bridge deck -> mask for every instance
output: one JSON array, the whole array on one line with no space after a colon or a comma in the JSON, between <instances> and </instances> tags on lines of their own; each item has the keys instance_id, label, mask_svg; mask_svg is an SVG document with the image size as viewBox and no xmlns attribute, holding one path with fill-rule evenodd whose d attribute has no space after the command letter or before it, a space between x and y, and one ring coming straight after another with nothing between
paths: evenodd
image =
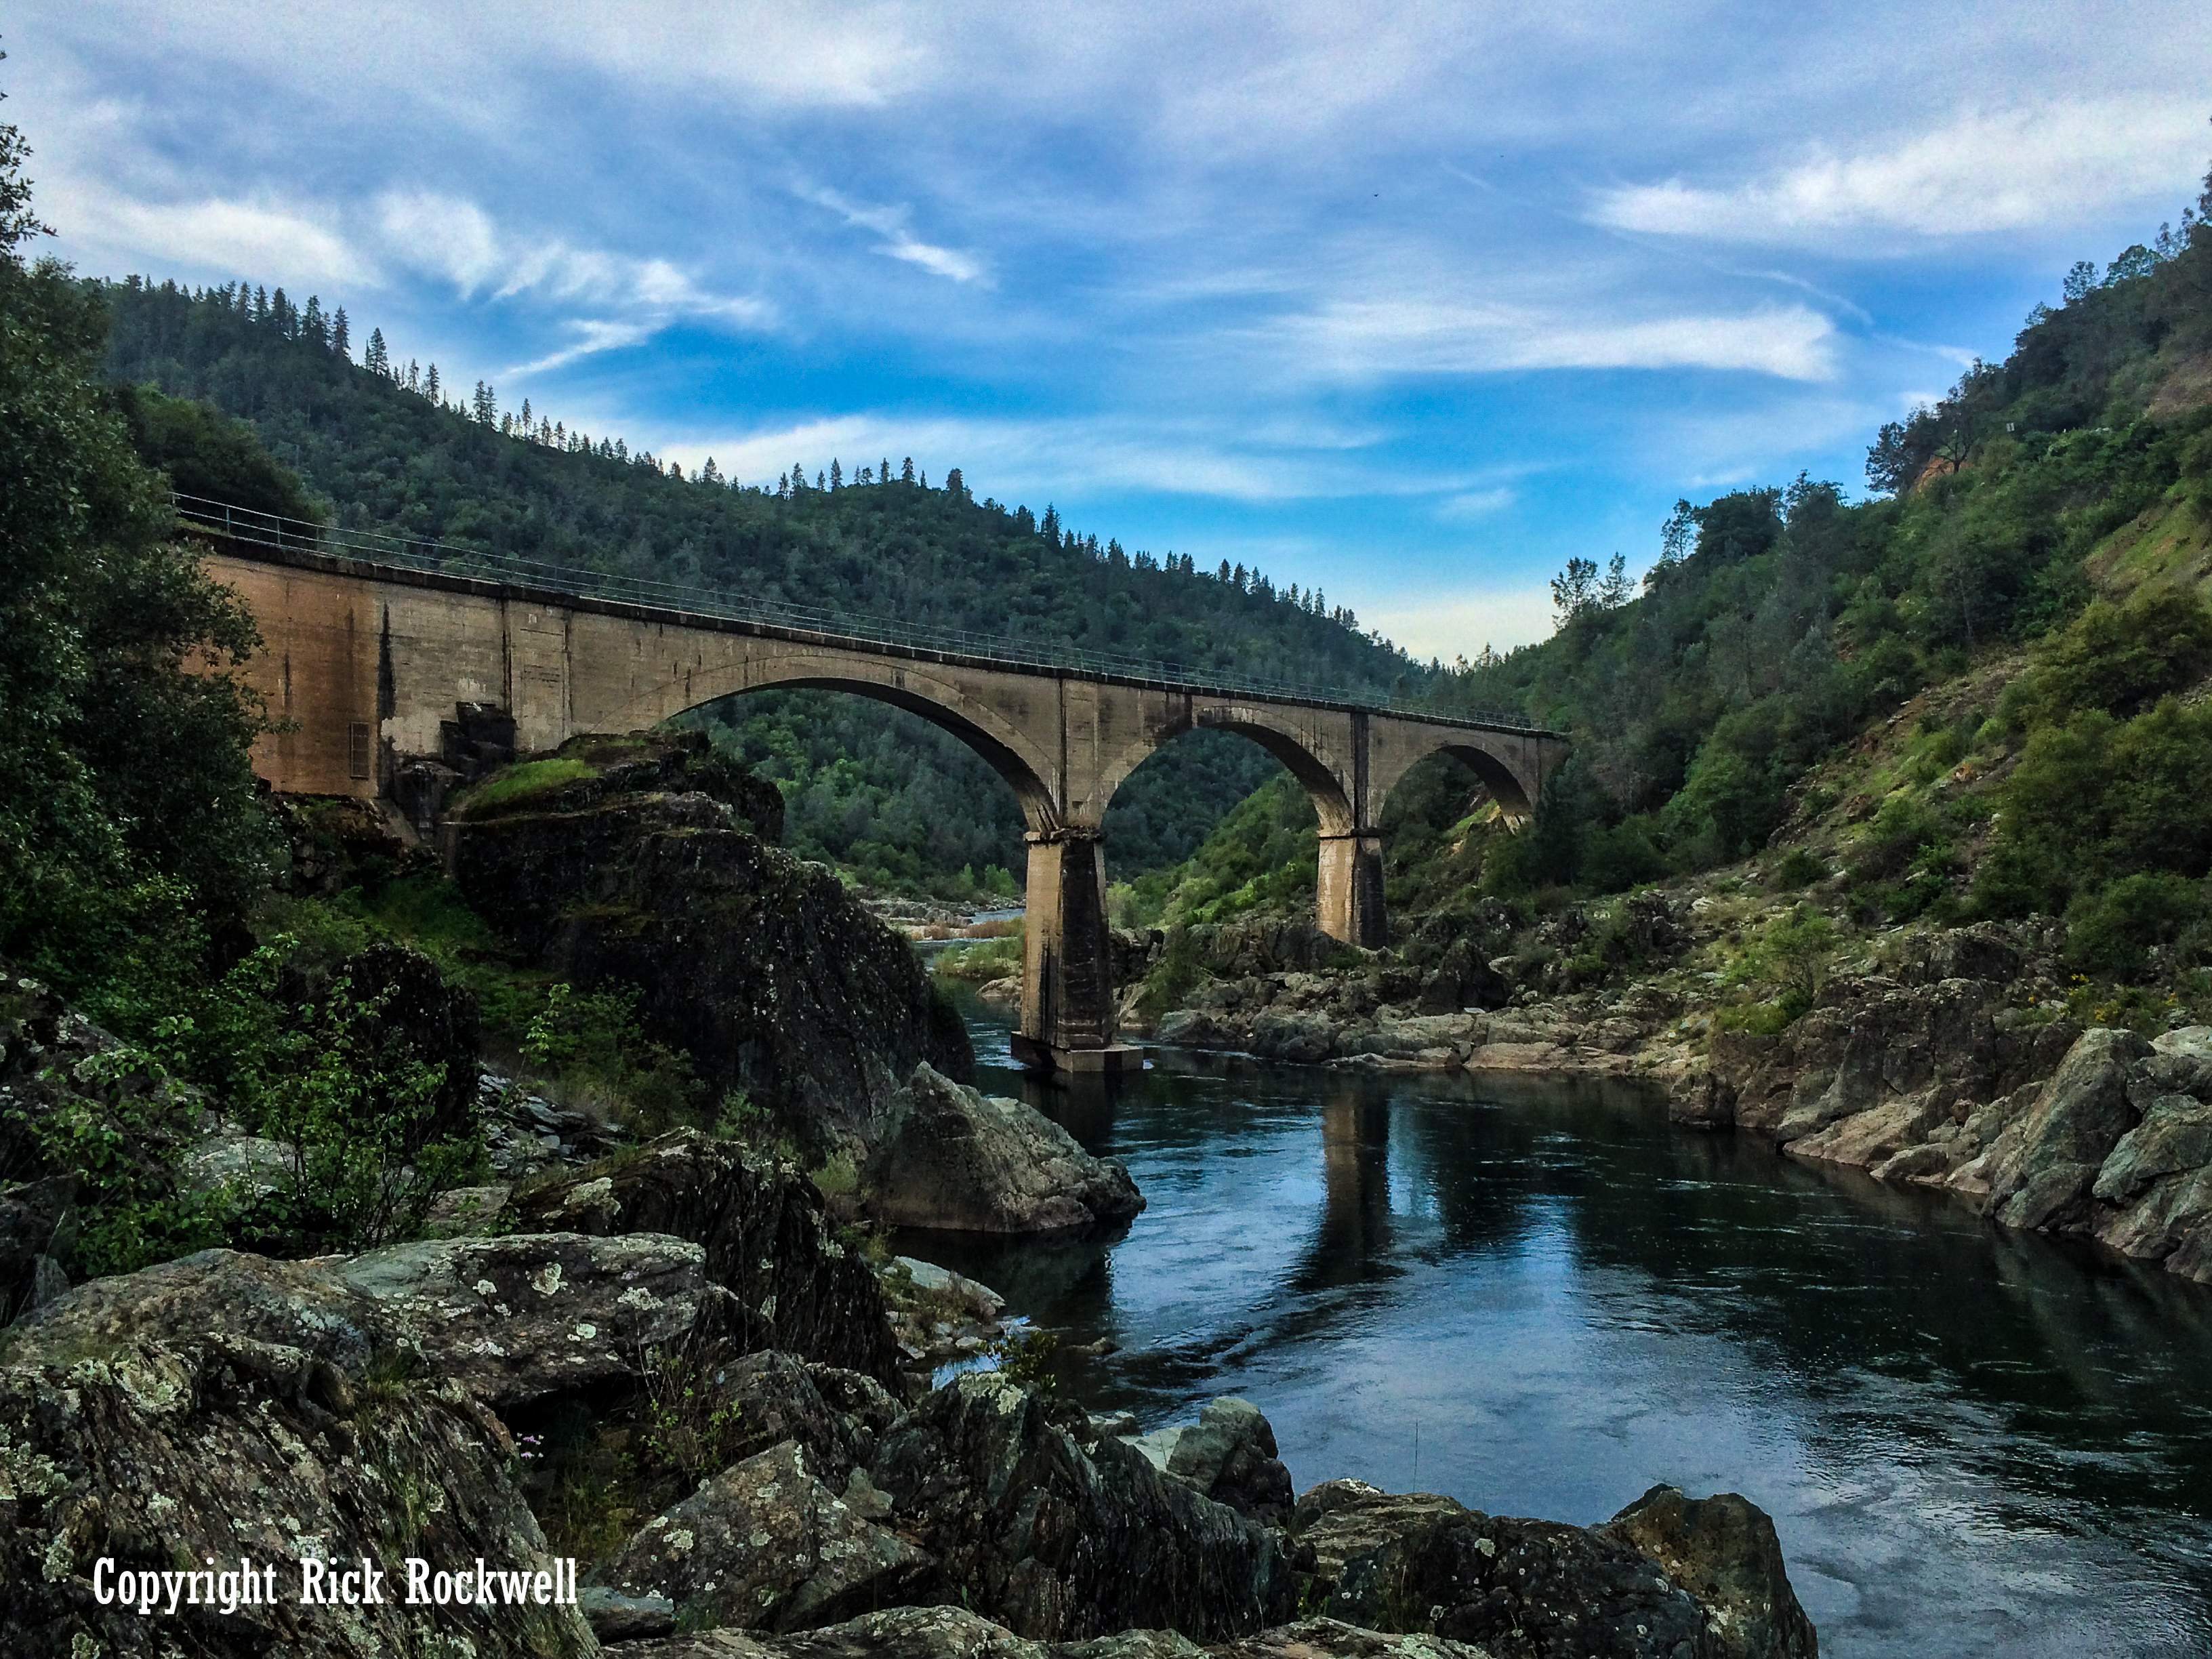
<instances>
[{"instance_id":1,"label":"bridge deck","mask_svg":"<svg viewBox=\"0 0 2212 1659\"><path fill-rule=\"evenodd\" d=\"M323 526L182 495L173 499L190 530L223 543L236 557L489 599L550 605L649 623L745 635L919 662L999 672L1035 672L1145 690L1197 697L1250 696L1321 710L1377 714L1453 729L1553 738L1562 735L1510 714L1442 714L1403 698L1364 695L1345 689L1218 673L1085 650L847 614L641 578L613 575L427 540Z\"/></svg>"}]
</instances>

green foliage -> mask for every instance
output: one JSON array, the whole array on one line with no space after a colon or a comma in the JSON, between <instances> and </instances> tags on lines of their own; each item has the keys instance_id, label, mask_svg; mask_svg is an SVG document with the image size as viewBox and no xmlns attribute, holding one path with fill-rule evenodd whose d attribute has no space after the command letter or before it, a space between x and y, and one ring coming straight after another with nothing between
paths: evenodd
<instances>
[{"instance_id":1,"label":"green foliage","mask_svg":"<svg viewBox=\"0 0 2212 1659\"><path fill-rule=\"evenodd\" d=\"M533 800L567 784L595 775L595 769L583 759L564 756L524 762L504 769L483 783L459 795L450 805L454 815L487 819L524 808Z\"/></svg>"},{"instance_id":2,"label":"green foliage","mask_svg":"<svg viewBox=\"0 0 2212 1659\"><path fill-rule=\"evenodd\" d=\"M1838 939L1836 925L1826 915L1802 904L1767 922L1746 951L1744 967L1751 977L1779 991L1781 999L1800 1012L1812 1005L1826 981Z\"/></svg>"},{"instance_id":3,"label":"green foliage","mask_svg":"<svg viewBox=\"0 0 2212 1659\"><path fill-rule=\"evenodd\" d=\"M1310 798L1287 772L1281 772L1241 803L1191 858L1173 868L1148 874L1133 884L1126 915L1130 926L1182 925L1221 921L1253 910L1289 908L1311 902L1318 872L1318 821Z\"/></svg>"},{"instance_id":4,"label":"green foliage","mask_svg":"<svg viewBox=\"0 0 2212 1659\"><path fill-rule=\"evenodd\" d=\"M2159 697L2192 684L2212 663L2212 611L2193 589L2161 586L2140 590L2124 606L2097 600L2038 652L2035 668L2008 688L2002 704L2005 717L2016 726L2059 722L2078 711L2095 709L2123 716L2133 714Z\"/></svg>"},{"instance_id":5,"label":"green foliage","mask_svg":"<svg viewBox=\"0 0 2212 1659\"><path fill-rule=\"evenodd\" d=\"M641 1413L640 1446L650 1464L679 1475L688 1486L717 1474L733 1462L744 1434L743 1411L737 1401L715 1389L707 1360L687 1342L646 1349L644 1369L645 1396Z\"/></svg>"},{"instance_id":6,"label":"green foliage","mask_svg":"<svg viewBox=\"0 0 2212 1659\"><path fill-rule=\"evenodd\" d=\"M698 1078L689 1054L647 1038L637 1017L641 994L635 987L611 983L582 994L564 982L549 988L544 1006L530 1023L520 1048L525 1058L557 1079L564 1091L600 1100L637 1133L645 1137L682 1126L704 1127L706 1086Z\"/></svg>"},{"instance_id":7,"label":"green foliage","mask_svg":"<svg viewBox=\"0 0 2212 1659\"><path fill-rule=\"evenodd\" d=\"M14 128L0 126L0 544L7 552L0 579L0 950L72 995L100 981L104 951L128 930L143 884L165 878L182 884L199 905L235 915L264 879L276 848L249 769L248 746L262 726L259 705L233 672L258 642L252 623L233 596L206 580L191 548L176 539L163 482L135 458L128 427L95 373L108 320L102 297L52 262L27 263L21 246L35 230L19 167L26 150ZM186 662L204 656L213 672L185 672Z\"/></svg>"},{"instance_id":8,"label":"green foliage","mask_svg":"<svg viewBox=\"0 0 2212 1659\"><path fill-rule=\"evenodd\" d=\"M289 939L255 950L200 1005L198 1013L165 1020L159 1035L173 1053L222 1086L226 1103L255 1133L288 1147L289 1165L275 1192L258 1198L241 1214L238 1225L258 1247L284 1254L360 1251L416 1235L436 1194L464 1181L482 1160L482 1146L471 1132L433 1137L446 1071L420 1060L406 1036L380 1018L392 989L357 998L349 976L341 974L296 1009L279 994Z\"/></svg>"},{"instance_id":9,"label":"green foliage","mask_svg":"<svg viewBox=\"0 0 2212 1659\"><path fill-rule=\"evenodd\" d=\"M259 512L314 523L323 518L295 475L269 455L249 424L222 416L203 404L165 396L153 386L118 386L117 404L126 422L134 450L146 465L165 473L175 491Z\"/></svg>"},{"instance_id":10,"label":"green foliage","mask_svg":"<svg viewBox=\"0 0 2212 1659\"><path fill-rule=\"evenodd\" d=\"M2191 961L2202 959L2212 943L2212 909L2203 882L2162 872L2130 875L2076 898L2065 913L2067 960L2086 973L2123 982L2143 978L2160 964L2151 953L2179 942L2185 947L2179 955Z\"/></svg>"},{"instance_id":11,"label":"green foliage","mask_svg":"<svg viewBox=\"0 0 2212 1659\"><path fill-rule=\"evenodd\" d=\"M1780 892L1794 891L1826 878L1830 872L1827 865L1807 848L1791 848L1774 867L1769 880L1775 890Z\"/></svg>"},{"instance_id":12,"label":"green foliage","mask_svg":"<svg viewBox=\"0 0 2212 1659\"><path fill-rule=\"evenodd\" d=\"M996 1361L998 1371L1023 1387L1047 1392L1056 1391L1059 1381L1055 1364L1059 1344L1057 1334L1042 1330L1009 1334L991 1345L986 1351Z\"/></svg>"}]
</instances>

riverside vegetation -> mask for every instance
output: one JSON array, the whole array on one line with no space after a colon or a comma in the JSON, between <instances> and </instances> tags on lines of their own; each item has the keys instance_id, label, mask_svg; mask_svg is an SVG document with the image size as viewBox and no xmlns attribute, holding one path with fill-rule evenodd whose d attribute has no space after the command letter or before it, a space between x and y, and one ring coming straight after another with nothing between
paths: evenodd
<instances>
[{"instance_id":1,"label":"riverside vegetation","mask_svg":"<svg viewBox=\"0 0 2212 1659\"><path fill-rule=\"evenodd\" d=\"M243 426L99 378L108 291L38 261L20 136L0 125L0 1628L25 1656L201 1655L1059 1656L1802 1656L1815 1650L1767 1517L1743 1498L1656 1490L1598 1527L1521 1521L1336 1480L1296 1496L1264 1416L1243 1401L1215 1401L1194 1425L1146 1437L1059 1400L1039 1343L1006 1331L988 1291L884 1248L884 1219L1011 1233L1121 1224L1143 1203L1124 1171L1030 1109L967 1087L968 1039L912 951L830 872L781 847L787 796L703 731L595 735L492 772L448 800L434 848L375 802L269 799L247 766L266 714L234 672L256 644L252 618L204 574L167 505L172 480L312 512L323 504ZM365 1559L394 1574L412 1556L469 1579L467 1603L185 1601L160 1613L101 1593L103 1561L141 1585L252 1560L289 1587L295 1560ZM917 484L875 484L878 500L927 516L984 511ZM559 1556L583 1567L574 1603L522 1599ZM932 1388L933 1367L995 1342L1006 1364ZM590 482L630 482L580 447L547 458ZM313 301L286 349L334 353ZM1225 581L1212 599L1263 622L1274 601ZM1310 604L1289 625L1354 636Z\"/></svg>"}]
</instances>

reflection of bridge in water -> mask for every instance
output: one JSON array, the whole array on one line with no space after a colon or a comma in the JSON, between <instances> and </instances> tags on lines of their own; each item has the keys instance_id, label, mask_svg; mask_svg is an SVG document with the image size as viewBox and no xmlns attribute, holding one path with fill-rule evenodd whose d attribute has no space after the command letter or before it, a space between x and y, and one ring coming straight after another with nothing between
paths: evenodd
<instances>
[{"instance_id":1,"label":"reflection of bridge in water","mask_svg":"<svg viewBox=\"0 0 2212 1659\"><path fill-rule=\"evenodd\" d=\"M518 750L548 750L579 732L635 731L721 698L769 688L823 688L868 696L916 714L962 738L1015 790L1029 843L1024 992L1016 1050L1024 1060L1083 1071L1120 1070L1139 1053L1115 1042L1104 902L1103 817L1115 789L1150 754L1182 733L1202 726L1244 735L1279 758L1310 793L1320 821L1320 925L1334 937L1369 946L1386 940L1379 821L1383 800L1414 764L1441 752L1468 763L1513 821L1523 821L1565 750L1561 737L1505 719L1449 720L1332 693L971 635L923 630L514 560L401 538L333 531L183 498L179 511L214 543L207 568L247 600L265 641L247 674L288 727L263 741L256 765L279 791L330 795L389 795L403 767L442 756L460 723L490 714L512 726Z\"/></svg>"}]
</instances>

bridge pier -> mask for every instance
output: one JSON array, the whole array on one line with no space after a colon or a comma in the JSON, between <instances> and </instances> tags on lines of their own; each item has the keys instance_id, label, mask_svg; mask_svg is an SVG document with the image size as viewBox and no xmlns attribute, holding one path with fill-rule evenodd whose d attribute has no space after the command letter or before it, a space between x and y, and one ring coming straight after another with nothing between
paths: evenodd
<instances>
[{"instance_id":1,"label":"bridge pier","mask_svg":"<svg viewBox=\"0 0 2212 1659\"><path fill-rule=\"evenodd\" d=\"M1106 911L1103 833L1095 828L1073 828L1029 833L1024 984L1019 1025L1010 1043L1016 1058L1026 1065L1067 1072L1106 1073L1143 1069L1143 1049L1115 1042L1114 998Z\"/></svg>"},{"instance_id":2,"label":"bridge pier","mask_svg":"<svg viewBox=\"0 0 2212 1659\"><path fill-rule=\"evenodd\" d=\"M1318 923L1324 934L1364 948L1378 950L1388 944L1388 925L1383 880L1382 842L1378 830L1366 830L1320 836L1317 891Z\"/></svg>"}]
</instances>

